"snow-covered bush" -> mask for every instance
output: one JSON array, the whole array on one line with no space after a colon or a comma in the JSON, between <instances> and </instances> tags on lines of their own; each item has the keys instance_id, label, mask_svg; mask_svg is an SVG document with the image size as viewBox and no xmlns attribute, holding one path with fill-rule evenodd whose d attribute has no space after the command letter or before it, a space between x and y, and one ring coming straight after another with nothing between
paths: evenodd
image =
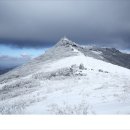
<instances>
[{"instance_id":1,"label":"snow-covered bush","mask_svg":"<svg viewBox=\"0 0 130 130\"><path fill-rule=\"evenodd\" d=\"M33 75L32 78L42 80L46 79L44 80L49 79L49 80L52 79L64 79L66 76L66 78L72 76L70 77L79 76L83 76L82 72L79 72L82 70L79 70L79 66L78 66L75 64L70 67L62 68L55 71L45 73L45 72L38 73ZM82 69L85 67L81 64L80 68Z\"/></svg>"},{"instance_id":2,"label":"snow-covered bush","mask_svg":"<svg viewBox=\"0 0 130 130\"><path fill-rule=\"evenodd\" d=\"M101 69L97 70L100 72L109 73L108 71L104 71Z\"/></svg>"},{"instance_id":3,"label":"snow-covered bush","mask_svg":"<svg viewBox=\"0 0 130 130\"><path fill-rule=\"evenodd\" d=\"M59 106L56 104L51 105L49 110L52 114L63 115L67 115L65 114L70 115L74 115L72 114L78 115L76 114L81 115L87 115L88 114L88 110L89 106L87 103L82 102L79 104L75 105L71 105L65 104L61 106Z\"/></svg>"},{"instance_id":4,"label":"snow-covered bush","mask_svg":"<svg viewBox=\"0 0 130 130\"><path fill-rule=\"evenodd\" d=\"M104 71L106 73L110 73L108 71Z\"/></svg>"},{"instance_id":5,"label":"snow-covered bush","mask_svg":"<svg viewBox=\"0 0 130 130\"><path fill-rule=\"evenodd\" d=\"M38 73L34 75L33 76L34 79L38 79L42 80L45 79L50 79L48 80L55 78L66 76L71 76L72 74L72 70L71 72L70 68L61 68L63 69L58 69L58 70L46 73L41 72L43 73Z\"/></svg>"},{"instance_id":6,"label":"snow-covered bush","mask_svg":"<svg viewBox=\"0 0 130 130\"><path fill-rule=\"evenodd\" d=\"M82 63L79 65L79 69L83 70L85 68L83 64Z\"/></svg>"},{"instance_id":7,"label":"snow-covered bush","mask_svg":"<svg viewBox=\"0 0 130 130\"><path fill-rule=\"evenodd\" d=\"M70 68L76 69L79 67L75 64L74 64L70 66L72 67Z\"/></svg>"},{"instance_id":8,"label":"snow-covered bush","mask_svg":"<svg viewBox=\"0 0 130 130\"><path fill-rule=\"evenodd\" d=\"M101 69L97 70L100 72L103 72L103 70Z\"/></svg>"}]
</instances>

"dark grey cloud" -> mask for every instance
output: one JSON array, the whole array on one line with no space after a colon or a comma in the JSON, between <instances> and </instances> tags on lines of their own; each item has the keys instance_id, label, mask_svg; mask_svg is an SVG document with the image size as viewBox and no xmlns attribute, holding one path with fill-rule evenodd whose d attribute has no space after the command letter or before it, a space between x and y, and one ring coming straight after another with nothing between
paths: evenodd
<instances>
[{"instance_id":1,"label":"dark grey cloud","mask_svg":"<svg viewBox=\"0 0 130 130\"><path fill-rule=\"evenodd\" d=\"M6 39L4 38L5 39L1 38L0 41L0 45L6 45L11 47L20 48L26 48L24 47L29 48L31 48L29 47L34 48L47 47L52 45L55 41L44 41L44 39L40 41L41 40L33 40L33 38L31 39L17 39L13 38L15 39L11 38Z\"/></svg>"},{"instance_id":2,"label":"dark grey cloud","mask_svg":"<svg viewBox=\"0 0 130 130\"><path fill-rule=\"evenodd\" d=\"M85 44L95 44L105 46L109 46L121 48L130 48L130 1L128 0L60 0L62 1L56 0L26 0L28 1L22 0L4 0L0 2L0 44L11 45L18 47L42 47L55 44L59 39L65 35L71 39L80 43Z\"/></svg>"}]
</instances>

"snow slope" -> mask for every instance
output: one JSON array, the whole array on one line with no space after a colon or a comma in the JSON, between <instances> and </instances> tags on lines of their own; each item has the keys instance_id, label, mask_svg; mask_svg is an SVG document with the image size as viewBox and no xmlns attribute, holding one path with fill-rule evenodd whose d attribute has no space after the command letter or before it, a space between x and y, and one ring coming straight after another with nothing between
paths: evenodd
<instances>
[{"instance_id":1,"label":"snow slope","mask_svg":"<svg viewBox=\"0 0 130 130\"><path fill-rule=\"evenodd\" d=\"M130 114L130 70L126 68L116 65L100 60L94 58L86 55L74 47L75 44L65 44L68 43L68 39L63 39L59 42L62 42L62 44L59 43L54 47L50 50L43 56L38 57L28 64L23 66L4 75L0 79L0 113L3 114L86 114Z\"/></svg>"}]
</instances>

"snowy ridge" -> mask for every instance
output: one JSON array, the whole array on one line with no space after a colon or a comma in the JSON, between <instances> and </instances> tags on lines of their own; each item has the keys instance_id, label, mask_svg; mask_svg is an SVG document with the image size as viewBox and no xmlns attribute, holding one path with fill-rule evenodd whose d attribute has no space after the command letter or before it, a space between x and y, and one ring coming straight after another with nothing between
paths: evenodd
<instances>
[{"instance_id":1,"label":"snowy ridge","mask_svg":"<svg viewBox=\"0 0 130 130\"><path fill-rule=\"evenodd\" d=\"M50 49L43 55L35 59L29 63L10 72L0 77L0 113L3 114L130 114L130 69L129 69L116 65L106 62L103 58L101 61L102 53L101 49L96 50L92 48L85 48L80 46L65 38L58 41L60 42Z\"/></svg>"},{"instance_id":2,"label":"snowy ridge","mask_svg":"<svg viewBox=\"0 0 130 130\"><path fill-rule=\"evenodd\" d=\"M73 42L67 38L65 37L61 38L61 40L54 46L79 46L77 43Z\"/></svg>"}]
</instances>

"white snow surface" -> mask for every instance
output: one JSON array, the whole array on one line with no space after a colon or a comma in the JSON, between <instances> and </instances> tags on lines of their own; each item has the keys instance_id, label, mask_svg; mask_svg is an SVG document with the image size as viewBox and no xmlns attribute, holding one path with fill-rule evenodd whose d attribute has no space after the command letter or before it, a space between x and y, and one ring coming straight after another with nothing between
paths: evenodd
<instances>
[{"instance_id":1,"label":"white snow surface","mask_svg":"<svg viewBox=\"0 0 130 130\"><path fill-rule=\"evenodd\" d=\"M90 114L130 114L130 70L119 66L89 57L85 56L77 50L72 50L78 53L71 56L41 64L40 65L41 69L36 69L33 73L23 77L19 77L13 80L5 82L0 82L0 113L3 114L63 114L85 114L83 115ZM82 63L85 68L78 68Z\"/></svg>"}]
</instances>

